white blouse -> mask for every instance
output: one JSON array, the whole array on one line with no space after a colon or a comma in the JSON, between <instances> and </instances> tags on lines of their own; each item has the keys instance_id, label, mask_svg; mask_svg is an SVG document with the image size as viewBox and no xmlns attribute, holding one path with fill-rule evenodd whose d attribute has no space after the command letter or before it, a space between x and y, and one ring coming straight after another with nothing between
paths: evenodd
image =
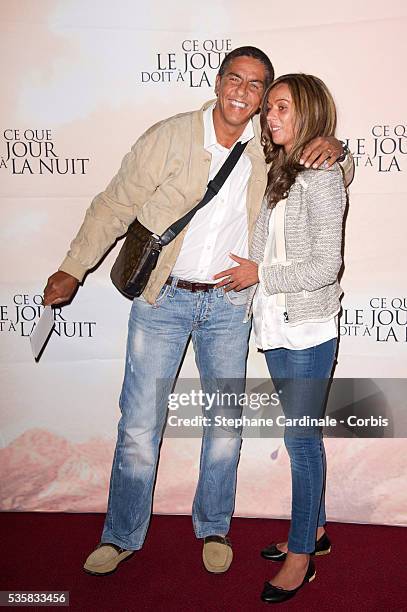
<instances>
[{"instance_id":1,"label":"white blouse","mask_svg":"<svg viewBox=\"0 0 407 612\"><path fill-rule=\"evenodd\" d=\"M303 350L320 344L338 336L337 315L324 322L305 322L292 326L285 321L286 305L285 294L266 295L260 281L256 291L253 302L253 326L256 344L257 348L264 350L279 348L285 348L293 350ZM276 243L284 245L284 224L286 200L281 200L272 210L269 223L269 230L263 262L267 265L286 262L285 249L279 254ZM276 218L278 218L277 226L283 235L276 237Z\"/></svg>"}]
</instances>

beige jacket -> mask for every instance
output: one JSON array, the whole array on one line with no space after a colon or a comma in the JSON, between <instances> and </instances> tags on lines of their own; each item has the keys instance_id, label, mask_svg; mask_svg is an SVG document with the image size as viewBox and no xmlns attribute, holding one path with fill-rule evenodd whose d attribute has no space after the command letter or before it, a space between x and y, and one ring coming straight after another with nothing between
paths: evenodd
<instances>
[{"instance_id":1,"label":"beige jacket","mask_svg":"<svg viewBox=\"0 0 407 612\"><path fill-rule=\"evenodd\" d=\"M152 231L159 234L196 205L203 197L208 181L211 156L204 148L203 111L214 102L210 101L197 111L180 114L155 124L142 135L124 158L119 171L104 191L95 197L86 213L84 221L77 235L72 242L68 254L59 269L72 275L81 281L88 270L94 267L116 240L126 232L128 227L135 218ZM266 187L267 172L259 137L259 123L257 118L253 122L256 137L248 143L245 152L251 162L252 170L247 193L247 215L250 241ZM180 251L187 227L177 238L164 248L143 294L148 302L153 303L171 272Z\"/></svg>"},{"instance_id":2,"label":"beige jacket","mask_svg":"<svg viewBox=\"0 0 407 612\"><path fill-rule=\"evenodd\" d=\"M203 197L208 181L211 156L204 148L203 111L213 104L213 100L206 103L200 110L177 115L155 124L140 137L123 160L119 171L104 191L95 197L86 213L84 221L59 269L82 281L87 271L94 267L119 237L124 235L132 221L136 218L151 231L160 234L170 225L194 207ZM258 117L254 117L253 124L255 138L248 143L244 153L250 158L252 170L248 185L246 206L250 244L256 220L260 210L267 180L267 170L260 141L260 129ZM143 294L148 302L153 303L171 272L180 251L187 227L176 238L164 248ZM353 173L353 163L350 158L345 172Z\"/></svg>"}]
</instances>

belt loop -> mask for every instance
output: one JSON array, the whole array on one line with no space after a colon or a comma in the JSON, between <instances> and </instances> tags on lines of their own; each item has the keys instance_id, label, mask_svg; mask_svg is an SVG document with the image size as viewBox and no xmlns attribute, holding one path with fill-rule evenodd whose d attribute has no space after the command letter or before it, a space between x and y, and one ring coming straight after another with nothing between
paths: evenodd
<instances>
[{"instance_id":1,"label":"belt loop","mask_svg":"<svg viewBox=\"0 0 407 612\"><path fill-rule=\"evenodd\" d=\"M224 291L223 287L218 287L216 291L218 292L216 293L218 298L222 297L224 295Z\"/></svg>"},{"instance_id":2,"label":"belt loop","mask_svg":"<svg viewBox=\"0 0 407 612\"><path fill-rule=\"evenodd\" d=\"M174 297L176 286L177 288L178 278L176 277L171 277L171 284L169 292L169 297Z\"/></svg>"}]
</instances>

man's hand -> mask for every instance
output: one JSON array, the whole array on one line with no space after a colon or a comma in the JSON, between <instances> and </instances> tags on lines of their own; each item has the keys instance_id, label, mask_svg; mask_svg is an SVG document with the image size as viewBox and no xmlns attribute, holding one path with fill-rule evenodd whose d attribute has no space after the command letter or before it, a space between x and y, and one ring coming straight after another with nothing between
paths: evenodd
<instances>
[{"instance_id":1,"label":"man's hand","mask_svg":"<svg viewBox=\"0 0 407 612\"><path fill-rule=\"evenodd\" d=\"M239 291L259 282L258 275L258 265L253 261L230 254L230 258L237 262L239 265L216 274L213 278L218 279L223 278L223 280L215 285L215 287L223 287L226 292L232 290Z\"/></svg>"},{"instance_id":2,"label":"man's hand","mask_svg":"<svg viewBox=\"0 0 407 612\"><path fill-rule=\"evenodd\" d=\"M307 169L311 167L315 169L320 167L325 161L326 163L325 167L330 167L343 153L342 143L334 137L319 137L314 139L304 147L300 161L300 164L304 165Z\"/></svg>"},{"instance_id":3,"label":"man's hand","mask_svg":"<svg viewBox=\"0 0 407 612\"><path fill-rule=\"evenodd\" d=\"M44 306L52 304L57 304L69 302L73 296L79 284L79 281L71 275L62 271L58 271L49 278L44 291L44 297L43 302Z\"/></svg>"}]
</instances>

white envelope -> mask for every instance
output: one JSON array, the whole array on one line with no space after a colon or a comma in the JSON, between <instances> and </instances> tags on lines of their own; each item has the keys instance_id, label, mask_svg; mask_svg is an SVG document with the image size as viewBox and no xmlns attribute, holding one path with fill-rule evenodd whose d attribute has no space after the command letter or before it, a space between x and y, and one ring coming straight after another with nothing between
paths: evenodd
<instances>
[{"instance_id":1,"label":"white envelope","mask_svg":"<svg viewBox=\"0 0 407 612\"><path fill-rule=\"evenodd\" d=\"M45 307L39 319L30 336L30 341L33 354L37 360L43 348L47 341L54 326L54 321L53 312L50 305Z\"/></svg>"}]
</instances>

